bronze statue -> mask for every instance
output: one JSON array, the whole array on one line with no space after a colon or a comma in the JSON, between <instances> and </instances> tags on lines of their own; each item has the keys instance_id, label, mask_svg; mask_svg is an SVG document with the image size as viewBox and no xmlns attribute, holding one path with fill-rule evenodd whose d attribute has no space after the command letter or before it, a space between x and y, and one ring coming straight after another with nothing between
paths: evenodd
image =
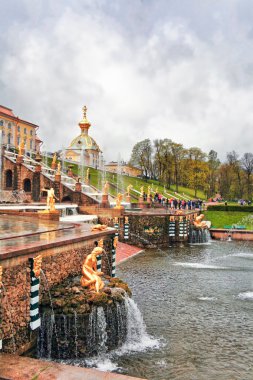
<instances>
[{"instance_id":1,"label":"bronze statue","mask_svg":"<svg viewBox=\"0 0 253 380\"><path fill-rule=\"evenodd\" d=\"M207 222L203 220L204 218L204 214L202 214L198 216L197 215L193 223L194 226L199 229L207 229L208 227Z\"/></svg>"},{"instance_id":2,"label":"bronze statue","mask_svg":"<svg viewBox=\"0 0 253 380\"><path fill-rule=\"evenodd\" d=\"M42 261L42 255L38 255L38 256L34 258L33 271L35 275L36 279L37 278L40 276Z\"/></svg>"},{"instance_id":3,"label":"bronze statue","mask_svg":"<svg viewBox=\"0 0 253 380\"><path fill-rule=\"evenodd\" d=\"M144 192L144 188L145 187L141 186L140 191L140 197L143 197Z\"/></svg>"},{"instance_id":4,"label":"bronze statue","mask_svg":"<svg viewBox=\"0 0 253 380\"><path fill-rule=\"evenodd\" d=\"M123 198L123 194L119 193L118 193L116 198L115 200L116 204L115 208L118 209L120 209L124 207L120 205L122 204L121 203Z\"/></svg>"},{"instance_id":5,"label":"bronze statue","mask_svg":"<svg viewBox=\"0 0 253 380\"><path fill-rule=\"evenodd\" d=\"M94 291L99 292L99 290L103 289L104 285L104 283L100 277L101 276L103 275L103 272L98 272L97 269L97 256L102 255L104 251L102 247L97 247L93 249L93 251L86 258L82 266L82 271L81 284L83 287L87 287L91 290L96 290Z\"/></svg>"},{"instance_id":6,"label":"bronze statue","mask_svg":"<svg viewBox=\"0 0 253 380\"><path fill-rule=\"evenodd\" d=\"M58 162L57 169L57 174L60 175L61 173L61 164L62 163Z\"/></svg>"},{"instance_id":7,"label":"bronze statue","mask_svg":"<svg viewBox=\"0 0 253 380\"><path fill-rule=\"evenodd\" d=\"M133 185L132 186L131 184L127 186L127 196L130 196L130 190L132 189Z\"/></svg>"},{"instance_id":8,"label":"bronze statue","mask_svg":"<svg viewBox=\"0 0 253 380\"><path fill-rule=\"evenodd\" d=\"M107 229L107 225L99 224L94 225L91 229L91 231L103 231Z\"/></svg>"},{"instance_id":9,"label":"bronze statue","mask_svg":"<svg viewBox=\"0 0 253 380\"><path fill-rule=\"evenodd\" d=\"M109 191L109 184L107 180L104 185L103 192L103 193L107 195Z\"/></svg>"}]
</instances>

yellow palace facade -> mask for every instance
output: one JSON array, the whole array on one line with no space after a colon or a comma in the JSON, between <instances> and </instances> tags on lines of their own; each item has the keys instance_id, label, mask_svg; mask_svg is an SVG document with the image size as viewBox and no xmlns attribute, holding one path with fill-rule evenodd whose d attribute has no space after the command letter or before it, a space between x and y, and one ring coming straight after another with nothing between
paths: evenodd
<instances>
[{"instance_id":1,"label":"yellow palace facade","mask_svg":"<svg viewBox=\"0 0 253 380\"><path fill-rule=\"evenodd\" d=\"M21 142L24 142L26 152L34 153L39 151L42 141L38 138L36 133L39 127L39 126L32 123L19 118L13 113L12 109L8 108L4 106L0 105L0 127L2 130L2 144L8 148L6 149L18 149Z\"/></svg>"}]
</instances>

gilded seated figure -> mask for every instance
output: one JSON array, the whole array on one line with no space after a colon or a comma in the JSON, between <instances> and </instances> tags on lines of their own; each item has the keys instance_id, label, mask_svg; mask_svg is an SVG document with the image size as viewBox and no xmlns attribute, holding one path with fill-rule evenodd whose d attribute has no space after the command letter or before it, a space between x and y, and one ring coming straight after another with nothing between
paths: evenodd
<instances>
[{"instance_id":1,"label":"gilded seated figure","mask_svg":"<svg viewBox=\"0 0 253 380\"><path fill-rule=\"evenodd\" d=\"M204 219L204 214L200 214L202 215L197 216L194 221L193 224L196 227L194 228L201 229L205 229L210 228L209 222L210 224L210 222L202 220Z\"/></svg>"},{"instance_id":2,"label":"gilded seated figure","mask_svg":"<svg viewBox=\"0 0 253 380\"><path fill-rule=\"evenodd\" d=\"M103 248L99 247L95 247L91 253L86 258L82 266L82 270L81 285L97 292L99 292L99 290L103 289L104 285L104 283L100 277L101 276L103 275L103 272L97 272L97 256L102 255L104 251Z\"/></svg>"}]
</instances>

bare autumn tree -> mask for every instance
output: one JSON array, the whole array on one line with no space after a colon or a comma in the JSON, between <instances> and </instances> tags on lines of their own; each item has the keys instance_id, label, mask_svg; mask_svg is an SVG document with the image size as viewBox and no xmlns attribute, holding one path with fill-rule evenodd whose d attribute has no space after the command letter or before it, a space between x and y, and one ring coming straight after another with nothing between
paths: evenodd
<instances>
[{"instance_id":1,"label":"bare autumn tree","mask_svg":"<svg viewBox=\"0 0 253 380\"><path fill-rule=\"evenodd\" d=\"M143 172L146 179L151 174L152 170L152 147L151 142L149 139L145 139L135 144L132 150L131 158L130 159L130 164L141 168Z\"/></svg>"},{"instance_id":2,"label":"bare autumn tree","mask_svg":"<svg viewBox=\"0 0 253 380\"><path fill-rule=\"evenodd\" d=\"M182 144L178 144L174 142L172 142L171 145L171 151L174 168L174 176L176 188L177 193L178 191L180 175L180 167L184 158L185 154L185 150Z\"/></svg>"},{"instance_id":3,"label":"bare autumn tree","mask_svg":"<svg viewBox=\"0 0 253 380\"><path fill-rule=\"evenodd\" d=\"M248 199L249 201L252 197L252 189L251 176L253 172L253 154L251 153L244 153L244 154L241 160L242 169L243 169L246 175L247 180L247 189Z\"/></svg>"},{"instance_id":4,"label":"bare autumn tree","mask_svg":"<svg viewBox=\"0 0 253 380\"><path fill-rule=\"evenodd\" d=\"M241 172L241 164L240 162L238 153L234 151L232 151L227 153L227 159L228 163L232 170L235 176L236 183L235 190L235 196L241 198L243 198L243 184Z\"/></svg>"},{"instance_id":5,"label":"bare autumn tree","mask_svg":"<svg viewBox=\"0 0 253 380\"><path fill-rule=\"evenodd\" d=\"M216 192L216 182L218 174L218 169L220 165L220 160L218 159L218 155L216 151L212 150L211 150L208 155L208 162L207 160L209 171L207 180L208 182L209 188L207 192L208 197L209 197L213 196Z\"/></svg>"}]
</instances>

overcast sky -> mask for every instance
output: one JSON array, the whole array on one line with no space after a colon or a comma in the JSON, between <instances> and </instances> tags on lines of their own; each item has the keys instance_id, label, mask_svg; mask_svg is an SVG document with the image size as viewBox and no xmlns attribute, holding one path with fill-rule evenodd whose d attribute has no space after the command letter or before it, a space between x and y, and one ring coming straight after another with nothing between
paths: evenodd
<instances>
[{"instance_id":1,"label":"overcast sky","mask_svg":"<svg viewBox=\"0 0 253 380\"><path fill-rule=\"evenodd\" d=\"M134 143L145 138L169 138L188 147L197 146L207 152L211 149L218 151L219 157L223 160L227 151L253 152L253 0L48 0L1 0L0 47L0 104L12 108L15 114L40 126L39 134L48 150L56 150L67 147L72 138L79 133L78 123L81 118L81 109L84 104L88 106L88 118L91 123L90 133L101 147L107 160L117 159L119 152L125 160L129 159Z\"/></svg>"}]
</instances>

